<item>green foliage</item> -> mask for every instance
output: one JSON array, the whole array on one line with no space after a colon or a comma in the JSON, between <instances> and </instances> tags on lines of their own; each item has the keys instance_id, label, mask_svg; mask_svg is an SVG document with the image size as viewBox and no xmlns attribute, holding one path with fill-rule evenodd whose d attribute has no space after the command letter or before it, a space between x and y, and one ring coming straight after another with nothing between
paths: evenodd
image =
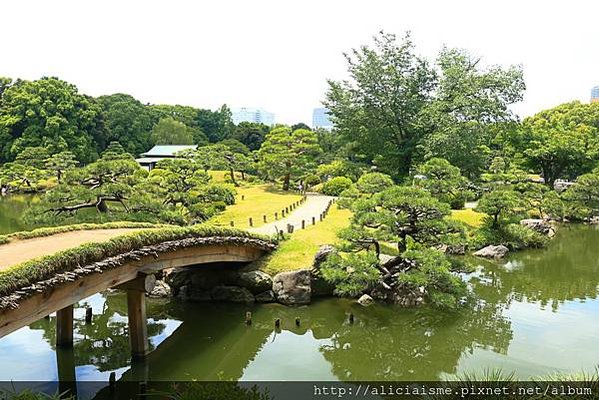
<instances>
[{"instance_id":1,"label":"green foliage","mask_svg":"<svg viewBox=\"0 0 599 400\"><path fill-rule=\"evenodd\" d=\"M582 219L588 219L599 215L599 167L590 173L579 176L574 183L566 192L564 196L573 207L570 215Z\"/></svg>"},{"instance_id":2,"label":"green foliage","mask_svg":"<svg viewBox=\"0 0 599 400\"><path fill-rule=\"evenodd\" d=\"M527 248L540 248L546 246L549 238L529 228L516 223L508 223L494 227L488 221L478 229L471 240L471 244L473 248L480 248L489 245L503 245L512 250L517 250Z\"/></svg>"},{"instance_id":3,"label":"green foliage","mask_svg":"<svg viewBox=\"0 0 599 400\"><path fill-rule=\"evenodd\" d=\"M127 152L136 155L148 151L152 143L150 136L151 129L154 123L150 109L131 96L119 93L107 96L102 96L97 99L102 107L105 131L100 135L96 136L97 145L99 149L104 149L111 142L115 141L121 143Z\"/></svg>"},{"instance_id":4,"label":"green foliage","mask_svg":"<svg viewBox=\"0 0 599 400\"><path fill-rule=\"evenodd\" d=\"M450 164L447 160L439 158L432 158L418 168L417 172L427 178L418 181L418 184L429 191L433 196L442 201L450 204L451 208L462 209L467 196L465 193L467 180L460 174L460 169Z\"/></svg>"},{"instance_id":5,"label":"green foliage","mask_svg":"<svg viewBox=\"0 0 599 400\"><path fill-rule=\"evenodd\" d=\"M259 161L258 166L260 171L268 178L274 180L281 178L283 179L283 190L289 190L292 177L300 177L313 168L315 163L316 157L320 154L321 150L318 145L317 138L314 132L304 129L300 129L293 131L289 128L284 126L280 126L273 129L266 137L267 138L258 152L258 157Z\"/></svg>"},{"instance_id":6,"label":"green foliage","mask_svg":"<svg viewBox=\"0 0 599 400\"><path fill-rule=\"evenodd\" d=\"M479 66L479 61L461 50L443 49L436 61L436 68L414 52L414 46L408 34L399 43L394 35L382 33L374 39L374 47L363 46L346 55L350 80L338 82L330 81L326 104L336 128L353 156L377 165L381 170L397 178L407 176L414 161L422 158L443 157L458 167L469 176L474 177L484 169L490 155L494 135L505 130L508 122L516 120L509 110L509 105L521 100L524 87L521 67L512 67L505 69L498 67L484 69Z\"/></svg>"},{"instance_id":7,"label":"green foliage","mask_svg":"<svg viewBox=\"0 0 599 400\"><path fill-rule=\"evenodd\" d=\"M385 174L376 172L371 172L373 173L368 173L361 176L356 183L356 187L359 192L365 195L372 195L383 191L392 187L394 183L390 176Z\"/></svg>"},{"instance_id":8,"label":"green foliage","mask_svg":"<svg viewBox=\"0 0 599 400\"><path fill-rule=\"evenodd\" d=\"M59 147L63 141L80 162L91 162L97 155L95 137L101 129L101 123L102 113L101 108L94 99L80 94L75 86L55 78L44 78L34 81L18 80L8 86L4 86L0 103L0 161L12 161L25 147Z\"/></svg>"},{"instance_id":9,"label":"green foliage","mask_svg":"<svg viewBox=\"0 0 599 400\"><path fill-rule=\"evenodd\" d=\"M170 117L166 117L161 119L152 129L151 138L153 143L160 145L191 145L194 141L192 130L184 124Z\"/></svg>"},{"instance_id":10,"label":"green foliage","mask_svg":"<svg viewBox=\"0 0 599 400\"><path fill-rule=\"evenodd\" d=\"M270 129L267 125L260 123L246 122L242 122L236 126L234 131L231 137L237 140L247 146L251 151L255 151L259 149L264 141L266 136Z\"/></svg>"},{"instance_id":11,"label":"green foliage","mask_svg":"<svg viewBox=\"0 0 599 400\"><path fill-rule=\"evenodd\" d=\"M491 228L499 228L500 225L511 222L515 216L522 212L523 202L521 196L515 191L508 189L498 189L485 194L480 200L476 209L476 211L487 214L489 222Z\"/></svg>"},{"instance_id":12,"label":"green foliage","mask_svg":"<svg viewBox=\"0 0 599 400\"><path fill-rule=\"evenodd\" d=\"M353 184L352 180L346 177L340 176L326 181L323 185L322 189L322 193L332 196L338 196L344 191L350 188Z\"/></svg>"},{"instance_id":13,"label":"green foliage","mask_svg":"<svg viewBox=\"0 0 599 400\"><path fill-rule=\"evenodd\" d=\"M435 307L449 309L457 309L459 306L459 301L468 295L466 284L457 276L451 273L452 267L452 263L444 254L437 250L421 247L417 247L407 251L402 254L403 258L408 259L416 263L416 268L412 268L407 271L400 274L398 281L408 289L413 290L423 287L430 303Z\"/></svg>"},{"instance_id":14,"label":"green foliage","mask_svg":"<svg viewBox=\"0 0 599 400\"><path fill-rule=\"evenodd\" d=\"M352 162L348 160L343 160L337 159L327 164L322 164L318 166L316 173L320 178L321 180L325 180L329 178L340 177L346 177L350 179L354 182L358 180L362 173L362 168L359 164Z\"/></svg>"},{"instance_id":15,"label":"green foliage","mask_svg":"<svg viewBox=\"0 0 599 400\"><path fill-rule=\"evenodd\" d=\"M525 165L541 173L547 183L551 185L558 178L572 179L578 175L590 172L599 162L599 142L597 138L599 134L599 103L583 104L579 102L573 102L560 105L552 109L546 110L524 120L522 129L514 133L510 138L515 149L523 155Z\"/></svg>"},{"instance_id":16,"label":"green foliage","mask_svg":"<svg viewBox=\"0 0 599 400\"><path fill-rule=\"evenodd\" d=\"M155 245L163 242L195 237L234 237L267 239L261 236L252 234L240 230L215 227L209 226L178 227L144 230L114 238L106 242L96 243L89 243L44 257L31 260L4 270L0 271L0 296L4 296L18 289L39 281L47 279L58 273L69 271L81 265L86 265L145 246Z\"/></svg>"},{"instance_id":17,"label":"green foliage","mask_svg":"<svg viewBox=\"0 0 599 400\"><path fill-rule=\"evenodd\" d=\"M379 261L377 255L372 252L367 252L363 254L353 254L351 253L346 256L342 256L336 253L331 254L321 266L320 271L321 275L326 281L335 285L335 293L341 296L346 296L355 297L375 287L381 277L377 266Z\"/></svg>"}]
</instances>

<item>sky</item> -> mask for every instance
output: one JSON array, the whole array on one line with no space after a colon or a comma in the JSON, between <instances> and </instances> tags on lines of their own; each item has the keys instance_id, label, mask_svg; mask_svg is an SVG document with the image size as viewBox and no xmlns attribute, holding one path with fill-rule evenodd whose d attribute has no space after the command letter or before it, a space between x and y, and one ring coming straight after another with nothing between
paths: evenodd
<instances>
[{"instance_id":1,"label":"sky","mask_svg":"<svg viewBox=\"0 0 599 400\"><path fill-rule=\"evenodd\" d=\"M277 123L311 122L312 109L320 106L327 89L327 79L339 80L348 77L343 53L364 44L371 44L373 35L382 30L400 35L410 30L418 53L432 60L443 46L464 48L488 65L523 65L527 87L524 101L512 108L523 117L571 100L589 101L591 88L599 84L599 3L595 0L485 0L409 0L210 0L151 0L3 0L0 9L0 76L32 80L45 76L55 76L75 84L82 93L95 96L120 92L130 94L144 103L163 104L181 104L214 109L225 103L232 108L258 107L275 113Z\"/></svg>"}]
</instances>

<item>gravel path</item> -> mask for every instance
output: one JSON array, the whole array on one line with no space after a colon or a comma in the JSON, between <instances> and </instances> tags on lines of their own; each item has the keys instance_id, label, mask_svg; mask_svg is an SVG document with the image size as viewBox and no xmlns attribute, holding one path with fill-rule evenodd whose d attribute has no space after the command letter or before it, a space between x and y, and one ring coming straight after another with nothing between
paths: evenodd
<instances>
[{"instance_id":1,"label":"gravel path","mask_svg":"<svg viewBox=\"0 0 599 400\"><path fill-rule=\"evenodd\" d=\"M27 261L31 259L48 255L87 243L92 242L104 242L109 240L114 237L141 230L138 228L132 228L130 229L105 229L74 231L43 237L21 240L17 240L0 246L0 271L14 265Z\"/></svg>"},{"instance_id":2,"label":"gravel path","mask_svg":"<svg viewBox=\"0 0 599 400\"><path fill-rule=\"evenodd\" d=\"M248 228L248 231L259 234L270 235L276 235L278 229L287 232L287 225L289 224L293 225L295 230L301 229L302 220L304 220L306 226L312 225L312 217L315 218L316 223L320 223L319 215L326 210L328 205L335 197L311 193L308 193L306 201L299 207L286 217L259 227Z\"/></svg>"}]
</instances>

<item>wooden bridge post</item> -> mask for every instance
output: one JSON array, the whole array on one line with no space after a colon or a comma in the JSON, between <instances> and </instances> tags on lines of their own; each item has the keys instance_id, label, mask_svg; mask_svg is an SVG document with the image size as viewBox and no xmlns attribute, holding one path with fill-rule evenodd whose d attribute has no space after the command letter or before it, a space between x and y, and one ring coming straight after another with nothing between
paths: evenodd
<instances>
[{"instance_id":1,"label":"wooden bridge post","mask_svg":"<svg viewBox=\"0 0 599 400\"><path fill-rule=\"evenodd\" d=\"M147 292L151 292L154 287L156 280L155 275L147 275L141 274L136 278L118 287L127 291L128 318L129 326L129 332L131 352L133 359L144 359L149 350L149 344L148 339L145 294Z\"/></svg>"},{"instance_id":2,"label":"wooden bridge post","mask_svg":"<svg viewBox=\"0 0 599 400\"><path fill-rule=\"evenodd\" d=\"M73 343L73 305L70 305L56 312L56 345L59 347L72 347Z\"/></svg>"},{"instance_id":3,"label":"wooden bridge post","mask_svg":"<svg viewBox=\"0 0 599 400\"><path fill-rule=\"evenodd\" d=\"M144 358L149 350L147 330L146 308L145 299L145 291L130 289L127 292L128 316L130 343L132 356L136 359L140 358Z\"/></svg>"}]
</instances>

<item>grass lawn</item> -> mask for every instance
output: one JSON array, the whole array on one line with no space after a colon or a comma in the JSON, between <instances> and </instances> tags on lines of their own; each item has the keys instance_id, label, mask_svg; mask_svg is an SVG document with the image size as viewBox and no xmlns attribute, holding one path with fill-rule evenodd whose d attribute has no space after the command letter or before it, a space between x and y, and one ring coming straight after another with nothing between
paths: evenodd
<instances>
[{"instance_id":1,"label":"grass lawn","mask_svg":"<svg viewBox=\"0 0 599 400\"><path fill-rule=\"evenodd\" d=\"M336 234L339 230L348 226L351 218L351 212L346 209L338 209L337 205L333 205L324 221L315 225L311 225L304 230L300 230L293 233L289 239L280 243L279 248L272 254L258 261L261 270L273 275L279 272L308 268L312 265L313 259L320 246L324 244L334 244L338 242Z\"/></svg>"},{"instance_id":2,"label":"grass lawn","mask_svg":"<svg viewBox=\"0 0 599 400\"><path fill-rule=\"evenodd\" d=\"M267 215L267 221L272 222L274 218L274 213L277 212L280 214L282 209L301 199L301 196L293 192L285 192L266 184L253 186L237 187L236 204L230 206L222 213L214 217L212 221L220 225L229 226L230 221L234 221L235 227L243 229L249 227L249 217L253 217L254 226L258 226L263 225L263 215Z\"/></svg>"},{"instance_id":3,"label":"grass lawn","mask_svg":"<svg viewBox=\"0 0 599 400\"><path fill-rule=\"evenodd\" d=\"M475 228L479 227L482 223L485 215L486 214L477 212L472 209L465 209L461 210L452 210L450 218L460 221L464 222L466 224Z\"/></svg>"},{"instance_id":4,"label":"grass lawn","mask_svg":"<svg viewBox=\"0 0 599 400\"><path fill-rule=\"evenodd\" d=\"M228 171L223 171L217 170L215 171L211 170L207 173L212 177L213 181L213 182L217 182L222 183L230 179L230 172ZM235 176L239 183L243 185L245 183L244 182L241 177L241 173L239 172L235 172Z\"/></svg>"}]
</instances>

